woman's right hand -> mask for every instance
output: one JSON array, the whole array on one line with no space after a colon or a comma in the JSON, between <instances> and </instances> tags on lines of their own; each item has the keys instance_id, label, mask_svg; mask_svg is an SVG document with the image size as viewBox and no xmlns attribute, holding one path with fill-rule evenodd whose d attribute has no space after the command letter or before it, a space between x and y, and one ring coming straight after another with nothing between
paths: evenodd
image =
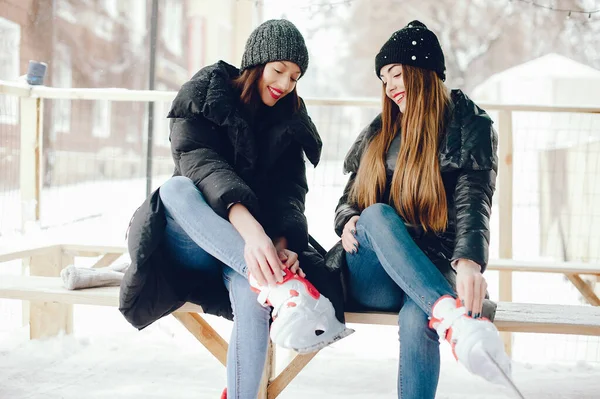
<instances>
[{"instance_id":1,"label":"woman's right hand","mask_svg":"<svg viewBox=\"0 0 600 399\"><path fill-rule=\"evenodd\" d=\"M271 239L269 238L260 224L243 204L239 203L235 203L229 207L229 220L242 237L245 243L244 252L245 261L249 271L261 286L274 285L278 282L283 281L283 264L280 260L276 249Z\"/></svg>"},{"instance_id":2,"label":"woman's right hand","mask_svg":"<svg viewBox=\"0 0 600 399\"><path fill-rule=\"evenodd\" d=\"M249 270L252 275L257 281L259 285L264 286L268 285L273 286L278 282L283 281L283 275L282 270L284 267L280 260L276 249L272 241L265 233L260 233L252 236L245 240L244 257Z\"/></svg>"},{"instance_id":3,"label":"woman's right hand","mask_svg":"<svg viewBox=\"0 0 600 399\"><path fill-rule=\"evenodd\" d=\"M350 218L350 220L346 223L342 232L342 245L346 252L351 253L356 253L358 250L358 242L355 237L356 231L356 224L360 216L357 215Z\"/></svg>"}]
</instances>

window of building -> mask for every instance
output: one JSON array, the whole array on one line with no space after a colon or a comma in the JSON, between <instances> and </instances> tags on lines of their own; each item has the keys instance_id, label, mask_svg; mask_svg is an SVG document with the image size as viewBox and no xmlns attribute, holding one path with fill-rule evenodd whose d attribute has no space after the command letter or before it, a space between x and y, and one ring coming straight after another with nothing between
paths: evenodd
<instances>
[{"instance_id":1,"label":"window of building","mask_svg":"<svg viewBox=\"0 0 600 399\"><path fill-rule=\"evenodd\" d=\"M126 14L129 18L129 26L131 39L134 45L138 45L142 43L147 33L147 27L148 13L146 1L141 0L130 3L120 2L123 7L125 4L128 8Z\"/></svg>"},{"instance_id":2,"label":"window of building","mask_svg":"<svg viewBox=\"0 0 600 399\"><path fill-rule=\"evenodd\" d=\"M77 22L73 5L70 1L66 0L57 0L56 5L56 15L66 21L73 24Z\"/></svg>"},{"instance_id":3,"label":"window of building","mask_svg":"<svg viewBox=\"0 0 600 399\"><path fill-rule=\"evenodd\" d=\"M113 18L117 18L119 15L119 10L118 1L116 0L103 0L102 3L103 7L105 11L109 16ZM138 3L143 1L137 1L134 3Z\"/></svg>"},{"instance_id":4,"label":"window of building","mask_svg":"<svg viewBox=\"0 0 600 399\"><path fill-rule=\"evenodd\" d=\"M160 23L162 26L162 38L167 49L176 56L181 56L183 51L183 28L184 24L183 7L183 2L180 0L166 0L160 18Z\"/></svg>"},{"instance_id":5,"label":"window of building","mask_svg":"<svg viewBox=\"0 0 600 399\"><path fill-rule=\"evenodd\" d=\"M102 138L106 138L110 137L111 133L111 109L112 103L107 100L97 100L94 102L93 111L92 122L93 124L92 129L92 133L94 137Z\"/></svg>"},{"instance_id":6,"label":"window of building","mask_svg":"<svg viewBox=\"0 0 600 399\"><path fill-rule=\"evenodd\" d=\"M57 43L54 50L53 62L50 68L52 72L52 86L62 88L72 88L72 71L71 50L66 44ZM68 133L71 128L71 109L72 107L71 100L65 99L53 99L52 104L53 123L52 125L54 134L59 133Z\"/></svg>"},{"instance_id":7,"label":"window of building","mask_svg":"<svg viewBox=\"0 0 600 399\"><path fill-rule=\"evenodd\" d=\"M0 80L11 81L15 81L19 76L20 44L20 26L12 21L0 17ZM10 95L0 95L0 123L17 125L19 117L19 102L18 97Z\"/></svg>"}]
</instances>

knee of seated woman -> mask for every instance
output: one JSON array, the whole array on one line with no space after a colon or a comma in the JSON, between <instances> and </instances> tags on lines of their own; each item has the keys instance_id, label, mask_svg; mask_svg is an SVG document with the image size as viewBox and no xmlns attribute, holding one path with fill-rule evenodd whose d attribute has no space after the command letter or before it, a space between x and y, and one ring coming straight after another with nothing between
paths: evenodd
<instances>
[{"instance_id":1,"label":"knee of seated woman","mask_svg":"<svg viewBox=\"0 0 600 399\"><path fill-rule=\"evenodd\" d=\"M433 340L438 340L437 332L429 327L429 318L427 314L415 304L413 305L404 305L399 314L399 322L401 333L400 335L409 335L420 336L424 334L429 338Z\"/></svg>"},{"instance_id":2,"label":"knee of seated woman","mask_svg":"<svg viewBox=\"0 0 600 399\"><path fill-rule=\"evenodd\" d=\"M359 220L363 221L367 220L379 221L388 219L391 212L396 215L396 211L390 205L383 203L376 203L369 206L363 210L360 216Z\"/></svg>"},{"instance_id":3,"label":"knee of seated woman","mask_svg":"<svg viewBox=\"0 0 600 399\"><path fill-rule=\"evenodd\" d=\"M174 176L169 179L164 183L160 186L159 193L161 197L165 196L174 195L178 195L184 189L191 187L195 187L194 183L190 178L183 176Z\"/></svg>"}]
</instances>

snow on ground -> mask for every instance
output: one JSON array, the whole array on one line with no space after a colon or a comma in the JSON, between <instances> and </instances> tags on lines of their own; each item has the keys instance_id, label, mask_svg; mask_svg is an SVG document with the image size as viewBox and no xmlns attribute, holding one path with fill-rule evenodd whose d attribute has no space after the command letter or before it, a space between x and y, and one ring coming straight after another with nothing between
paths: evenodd
<instances>
[{"instance_id":1,"label":"snow on ground","mask_svg":"<svg viewBox=\"0 0 600 399\"><path fill-rule=\"evenodd\" d=\"M64 336L42 341L26 341L22 329L0 338L0 398L22 399L37 398L52 399L109 398L113 399L148 398L217 398L225 384L225 370L174 318L166 318L140 332L127 325L115 309L78 306L76 310L76 331L74 336ZM396 328L358 325L354 335L321 352L286 390L280 397L284 399L317 398L395 398L398 348ZM514 379L528 399L597 398L600 387L600 365L580 362L572 364L558 364L515 363ZM443 344L442 354L443 358L441 377L437 397L446 399L509 398L506 390L471 375L453 361L448 346ZM210 318L216 323L218 330L228 337L231 322ZM287 353L279 351L281 358L287 358Z\"/></svg>"}]
</instances>

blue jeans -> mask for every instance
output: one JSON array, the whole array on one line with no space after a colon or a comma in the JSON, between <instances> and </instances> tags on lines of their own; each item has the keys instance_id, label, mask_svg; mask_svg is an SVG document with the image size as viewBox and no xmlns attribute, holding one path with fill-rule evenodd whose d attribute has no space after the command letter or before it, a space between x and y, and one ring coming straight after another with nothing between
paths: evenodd
<instances>
[{"instance_id":1,"label":"blue jeans","mask_svg":"<svg viewBox=\"0 0 600 399\"><path fill-rule=\"evenodd\" d=\"M394 209L386 204L374 204L363 211L356 225L356 238L359 244L358 251L354 254L346 254L349 271L349 289L351 297L360 305L373 310L399 312L399 335L400 345L398 383L398 397L404 399L434 399L438 384L440 365L439 340L438 334L427 325L432 312L432 306L443 295L456 296L455 292L439 270L420 249L409 234L403 222Z\"/></svg>"},{"instance_id":2,"label":"blue jeans","mask_svg":"<svg viewBox=\"0 0 600 399\"><path fill-rule=\"evenodd\" d=\"M257 397L266 357L269 339L269 324L272 310L257 303L257 294L250 289L244 257L244 240L232 225L213 211L191 180L185 177L172 177L160 187L159 195L164 206L167 220L164 244L171 258L181 267L199 271L207 278L222 279L229 292L234 318L234 323L227 356L227 380L228 398L240 398L244 399Z\"/></svg>"}]
</instances>

